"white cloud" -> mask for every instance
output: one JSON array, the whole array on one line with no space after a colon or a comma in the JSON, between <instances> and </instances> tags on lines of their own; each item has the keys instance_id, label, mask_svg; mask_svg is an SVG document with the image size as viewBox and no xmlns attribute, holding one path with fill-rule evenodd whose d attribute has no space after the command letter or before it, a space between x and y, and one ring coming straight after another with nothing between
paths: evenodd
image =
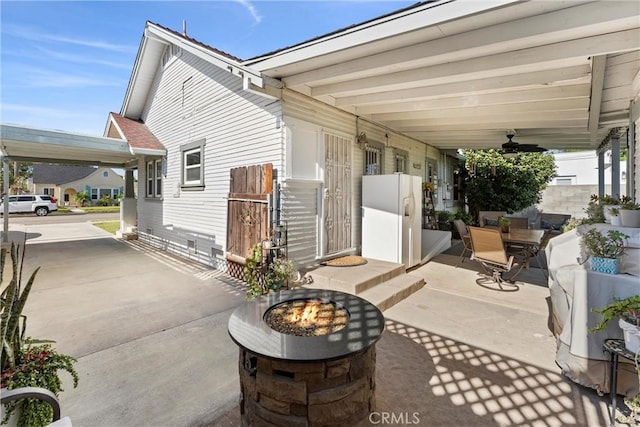
<instances>
[{"instance_id":1,"label":"white cloud","mask_svg":"<svg viewBox=\"0 0 640 427\"><path fill-rule=\"evenodd\" d=\"M23 82L22 87L49 87L54 88L77 87L122 87L126 82L117 79L109 78L104 78L97 76L74 75L66 72L57 72L46 69L31 67L25 67L21 69L21 77L20 81Z\"/></svg>"},{"instance_id":2,"label":"white cloud","mask_svg":"<svg viewBox=\"0 0 640 427\"><path fill-rule=\"evenodd\" d=\"M239 4L243 6L252 16L256 24L259 24L262 20L262 18L253 4L247 0L232 0Z\"/></svg>"},{"instance_id":3,"label":"white cloud","mask_svg":"<svg viewBox=\"0 0 640 427\"><path fill-rule=\"evenodd\" d=\"M81 38L77 38L46 33L30 27L18 25L7 24L3 25L2 32L5 34L24 39L39 41L39 42L46 41L70 44L118 52L135 52L138 46L116 44L97 40L93 40Z\"/></svg>"},{"instance_id":4,"label":"white cloud","mask_svg":"<svg viewBox=\"0 0 640 427\"><path fill-rule=\"evenodd\" d=\"M71 62L89 64L101 65L109 67L127 70L131 69L132 65L128 63L122 63L104 60L102 59L95 59L94 57L85 55L76 55L57 51L40 47L41 46L35 46L34 48L39 51L52 58L64 61Z\"/></svg>"}]
</instances>

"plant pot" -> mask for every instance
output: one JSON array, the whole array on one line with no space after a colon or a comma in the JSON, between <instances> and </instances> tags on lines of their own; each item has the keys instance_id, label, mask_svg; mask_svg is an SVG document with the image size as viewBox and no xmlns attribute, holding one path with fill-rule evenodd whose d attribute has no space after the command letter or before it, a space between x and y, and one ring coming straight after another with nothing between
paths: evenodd
<instances>
[{"instance_id":1,"label":"plant pot","mask_svg":"<svg viewBox=\"0 0 640 427\"><path fill-rule=\"evenodd\" d=\"M603 211L605 219L605 223L611 223L611 219L612 215L610 211L610 210L614 208L618 208L619 210L620 206L618 205L604 205L603 207Z\"/></svg>"},{"instance_id":2,"label":"plant pot","mask_svg":"<svg viewBox=\"0 0 640 427\"><path fill-rule=\"evenodd\" d=\"M501 226L501 232L504 233L509 233L510 230L508 225L506 226L502 225L504 226Z\"/></svg>"},{"instance_id":3,"label":"plant pot","mask_svg":"<svg viewBox=\"0 0 640 427\"><path fill-rule=\"evenodd\" d=\"M591 259L591 270L608 274L618 274L620 270L620 258L607 258L592 256Z\"/></svg>"},{"instance_id":4,"label":"plant pot","mask_svg":"<svg viewBox=\"0 0 640 427\"><path fill-rule=\"evenodd\" d=\"M625 227L629 227L640 228L640 210L633 210L621 209L620 212L621 225Z\"/></svg>"},{"instance_id":5,"label":"plant pot","mask_svg":"<svg viewBox=\"0 0 640 427\"><path fill-rule=\"evenodd\" d=\"M631 352L635 354L640 350L640 327L637 326L628 322L623 319L619 319L619 325L623 332L625 344L626 349Z\"/></svg>"},{"instance_id":6,"label":"plant pot","mask_svg":"<svg viewBox=\"0 0 640 427\"><path fill-rule=\"evenodd\" d=\"M621 217L618 215L612 215L610 221L611 225L614 226L620 226L622 225L621 221Z\"/></svg>"}]
</instances>

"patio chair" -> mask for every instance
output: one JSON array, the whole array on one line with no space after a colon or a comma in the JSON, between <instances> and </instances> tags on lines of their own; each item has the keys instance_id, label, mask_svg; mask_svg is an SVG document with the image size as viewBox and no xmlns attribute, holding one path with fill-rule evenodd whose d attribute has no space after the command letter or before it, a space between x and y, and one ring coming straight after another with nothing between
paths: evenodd
<instances>
[{"instance_id":1,"label":"patio chair","mask_svg":"<svg viewBox=\"0 0 640 427\"><path fill-rule=\"evenodd\" d=\"M47 425L47 427L72 427L71 419L68 417L61 418L61 411L59 402L54 393L47 389L36 387L22 387L10 390L4 388L0 390L0 403L4 404L25 398L33 398L41 400L49 404L53 411L53 416L52 423Z\"/></svg>"},{"instance_id":2,"label":"patio chair","mask_svg":"<svg viewBox=\"0 0 640 427\"><path fill-rule=\"evenodd\" d=\"M457 219L453 221L455 228L459 234L463 244L463 249L457 264L455 265L458 266L462 261L463 263L467 252L471 255L472 251L471 242L467 225L461 219Z\"/></svg>"},{"instance_id":3,"label":"patio chair","mask_svg":"<svg viewBox=\"0 0 640 427\"><path fill-rule=\"evenodd\" d=\"M485 272L484 276L476 280L477 284L491 289L495 289L488 285L492 283L497 285L500 290L509 290L513 291L518 290L517 284L513 280L520 272L524 266L523 262L513 254L507 254L500 230L490 228L472 227L468 227L472 248L472 259L480 262ZM518 270L508 279L503 276L504 273L508 273L514 268L514 264L519 264ZM512 288L507 289L503 286L509 286Z\"/></svg>"}]
</instances>

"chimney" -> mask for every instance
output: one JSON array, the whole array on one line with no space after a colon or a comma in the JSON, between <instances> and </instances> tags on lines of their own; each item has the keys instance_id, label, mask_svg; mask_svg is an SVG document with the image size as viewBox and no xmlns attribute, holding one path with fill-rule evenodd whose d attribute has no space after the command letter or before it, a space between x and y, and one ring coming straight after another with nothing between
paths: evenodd
<instances>
[{"instance_id":1,"label":"chimney","mask_svg":"<svg viewBox=\"0 0 640 427\"><path fill-rule=\"evenodd\" d=\"M182 35L185 37L187 37L187 31L186 24L186 20L183 19L183 26Z\"/></svg>"}]
</instances>

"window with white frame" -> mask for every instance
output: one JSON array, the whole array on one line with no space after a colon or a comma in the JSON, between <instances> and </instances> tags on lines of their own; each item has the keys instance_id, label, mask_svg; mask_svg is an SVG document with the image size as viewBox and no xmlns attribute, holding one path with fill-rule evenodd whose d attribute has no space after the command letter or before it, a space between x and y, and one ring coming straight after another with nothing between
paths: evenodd
<instances>
[{"instance_id":1,"label":"window with white frame","mask_svg":"<svg viewBox=\"0 0 640 427\"><path fill-rule=\"evenodd\" d=\"M408 173L408 153L407 151L395 149L394 154L395 172Z\"/></svg>"},{"instance_id":2,"label":"window with white frame","mask_svg":"<svg viewBox=\"0 0 640 427\"><path fill-rule=\"evenodd\" d=\"M374 142L368 142L365 148L364 153L364 175L379 175L383 174L384 152L384 145L380 143Z\"/></svg>"},{"instance_id":3,"label":"window with white frame","mask_svg":"<svg viewBox=\"0 0 640 427\"><path fill-rule=\"evenodd\" d=\"M51 187L49 188L44 188L43 190L43 194L46 195L54 196L55 194L55 188Z\"/></svg>"},{"instance_id":4,"label":"window with white frame","mask_svg":"<svg viewBox=\"0 0 640 427\"><path fill-rule=\"evenodd\" d=\"M204 155L205 139L203 139L181 146L182 162L182 173L181 180L182 188L186 190L200 190L204 188Z\"/></svg>"},{"instance_id":5,"label":"window with white frame","mask_svg":"<svg viewBox=\"0 0 640 427\"><path fill-rule=\"evenodd\" d=\"M162 174L163 168L162 159L157 159L152 161L147 162L146 169L146 196L150 198L153 197L162 197Z\"/></svg>"},{"instance_id":6,"label":"window with white frame","mask_svg":"<svg viewBox=\"0 0 640 427\"><path fill-rule=\"evenodd\" d=\"M98 200L98 189L96 188L92 188L91 191L91 200Z\"/></svg>"}]
</instances>

